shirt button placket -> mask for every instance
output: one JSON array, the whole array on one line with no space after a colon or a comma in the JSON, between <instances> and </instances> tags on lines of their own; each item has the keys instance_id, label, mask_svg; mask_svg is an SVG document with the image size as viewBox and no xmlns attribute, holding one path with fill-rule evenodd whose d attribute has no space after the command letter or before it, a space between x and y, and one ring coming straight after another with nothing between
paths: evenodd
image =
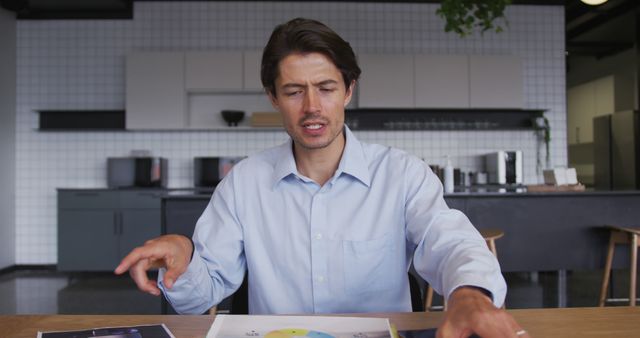
<instances>
[{"instance_id":1,"label":"shirt button placket","mask_svg":"<svg viewBox=\"0 0 640 338\"><path fill-rule=\"evenodd\" d=\"M326 196L321 189L312 199L310 223L311 253L311 261L314 308L314 312L324 312L328 311L327 305L330 298L327 280L327 259L327 248L323 233L326 226L326 205L325 200Z\"/></svg>"}]
</instances>

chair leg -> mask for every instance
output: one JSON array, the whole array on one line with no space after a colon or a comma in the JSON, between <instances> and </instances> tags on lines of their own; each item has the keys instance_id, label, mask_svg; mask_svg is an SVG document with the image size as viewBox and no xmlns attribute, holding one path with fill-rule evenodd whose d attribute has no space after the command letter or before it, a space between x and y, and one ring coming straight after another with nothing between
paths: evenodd
<instances>
[{"instance_id":1,"label":"chair leg","mask_svg":"<svg viewBox=\"0 0 640 338\"><path fill-rule=\"evenodd\" d=\"M497 259L497 251L495 243L495 240L491 239L492 240L487 241L488 247L489 245L490 250Z\"/></svg>"},{"instance_id":2,"label":"chair leg","mask_svg":"<svg viewBox=\"0 0 640 338\"><path fill-rule=\"evenodd\" d=\"M215 307L210 308L208 312L209 315L214 315L214 317L217 313L217 306L213 306Z\"/></svg>"},{"instance_id":3,"label":"chair leg","mask_svg":"<svg viewBox=\"0 0 640 338\"><path fill-rule=\"evenodd\" d=\"M630 277L630 290L629 294L630 302L630 306L636 306L636 285L637 263L638 234L631 234L630 252L631 256Z\"/></svg>"},{"instance_id":4,"label":"chair leg","mask_svg":"<svg viewBox=\"0 0 640 338\"><path fill-rule=\"evenodd\" d=\"M434 293L433 289L429 284L427 291L426 299L424 309L425 307L425 311L431 311L431 308L433 300L433 293Z\"/></svg>"},{"instance_id":5,"label":"chair leg","mask_svg":"<svg viewBox=\"0 0 640 338\"><path fill-rule=\"evenodd\" d=\"M615 244L614 237L614 232L611 232L607 254L606 262L601 289L599 303L599 307L604 307L607 296L607 290L609 282L611 270L614 251Z\"/></svg>"}]
</instances>

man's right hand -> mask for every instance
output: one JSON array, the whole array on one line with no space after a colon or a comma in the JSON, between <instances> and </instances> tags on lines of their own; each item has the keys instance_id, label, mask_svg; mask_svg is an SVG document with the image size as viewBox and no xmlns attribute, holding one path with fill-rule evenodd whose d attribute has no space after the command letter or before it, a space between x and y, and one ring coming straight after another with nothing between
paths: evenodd
<instances>
[{"instance_id":1,"label":"man's right hand","mask_svg":"<svg viewBox=\"0 0 640 338\"><path fill-rule=\"evenodd\" d=\"M144 245L133 250L123 259L115 270L116 274L120 275L128 270L132 278L135 282L140 290L158 296L161 292L155 280L149 280L147 276L147 270L162 267L167 269L163 282L168 289L172 288L177 278L185 272L190 262L193 250L192 242L187 237L180 235L166 235L147 241Z\"/></svg>"}]
</instances>

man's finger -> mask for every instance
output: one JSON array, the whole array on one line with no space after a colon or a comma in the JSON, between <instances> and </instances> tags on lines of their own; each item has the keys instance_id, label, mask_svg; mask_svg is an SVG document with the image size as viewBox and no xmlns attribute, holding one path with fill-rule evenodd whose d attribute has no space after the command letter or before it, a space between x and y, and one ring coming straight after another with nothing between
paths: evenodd
<instances>
[{"instance_id":1,"label":"man's finger","mask_svg":"<svg viewBox=\"0 0 640 338\"><path fill-rule=\"evenodd\" d=\"M115 270L115 274L121 274L125 272L131 268L135 264L144 259L153 259L157 258L160 253L156 247L152 246L144 246L142 247L137 247L126 256L122 260L121 262Z\"/></svg>"},{"instance_id":2,"label":"man's finger","mask_svg":"<svg viewBox=\"0 0 640 338\"><path fill-rule=\"evenodd\" d=\"M149 267L149 263L148 259L143 259L128 270L132 278L140 290L154 295L159 295L160 291L157 287L155 282L149 280L147 276L147 271Z\"/></svg>"},{"instance_id":3,"label":"man's finger","mask_svg":"<svg viewBox=\"0 0 640 338\"><path fill-rule=\"evenodd\" d=\"M165 262L167 270L165 273L163 281L165 286L170 289L173 285L179 276L181 276L186 270L186 266L180 262L179 263L175 257L165 257ZM183 262L187 264L189 262Z\"/></svg>"},{"instance_id":4,"label":"man's finger","mask_svg":"<svg viewBox=\"0 0 640 338\"><path fill-rule=\"evenodd\" d=\"M114 272L119 275L125 272L131 268L131 266L135 264L141 260L143 256L142 255L142 248L136 248L123 258L119 265L116 268Z\"/></svg>"}]
</instances>

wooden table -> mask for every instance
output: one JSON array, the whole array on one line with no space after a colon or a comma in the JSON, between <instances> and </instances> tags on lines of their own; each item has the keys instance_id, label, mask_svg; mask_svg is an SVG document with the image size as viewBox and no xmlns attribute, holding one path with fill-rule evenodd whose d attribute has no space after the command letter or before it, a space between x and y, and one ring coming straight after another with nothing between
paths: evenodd
<instances>
[{"instance_id":1,"label":"wooden table","mask_svg":"<svg viewBox=\"0 0 640 338\"><path fill-rule=\"evenodd\" d=\"M603 308L572 308L508 310L517 321L535 337L640 337L640 307L607 307ZM0 338L35 338L37 331L76 330L98 327L133 326L137 325L165 323L177 338L187 338L204 337L213 321L214 316L158 315L113 315L89 315L85 316L65 315L18 315L14 316L0 316ZM388 317L401 330L406 330L436 327L442 318L443 312L419 312L415 313L399 313L357 314L362 316Z\"/></svg>"}]
</instances>

